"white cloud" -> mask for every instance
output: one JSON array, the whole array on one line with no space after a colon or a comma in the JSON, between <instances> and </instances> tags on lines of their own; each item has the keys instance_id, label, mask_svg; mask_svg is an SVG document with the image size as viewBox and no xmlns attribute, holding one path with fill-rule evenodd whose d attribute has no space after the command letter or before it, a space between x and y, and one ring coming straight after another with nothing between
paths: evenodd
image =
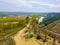
<instances>
[{"instance_id":1,"label":"white cloud","mask_svg":"<svg viewBox=\"0 0 60 45\"><path fill-rule=\"evenodd\" d=\"M42 0L43 1L39 0L0 0L1 1L14 6L21 8L22 7L23 8L30 9L28 8L33 9L45 9L43 8L54 9L52 8L57 9L60 7L60 4L51 3L47 2L51 0L46 0L46 2L45 2ZM60 0L56 0L54 1L58 1ZM37 5L38 5L38 6L37 7ZM23 10L23 9L22 8L22 10Z\"/></svg>"},{"instance_id":2,"label":"white cloud","mask_svg":"<svg viewBox=\"0 0 60 45\"><path fill-rule=\"evenodd\" d=\"M60 0L55 0L58 1Z\"/></svg>"},{"instance_id":3,"label":"white cloud","mask_svg":"<svg viewBox=\"0 0 60 45\"><path fill-rule=\"evenodd\" d=\"M24 0L2 0L2 1L7 3L16 5L17 6L22 6L31 7L33 5L26 2L28 1Z\"/></svg>"},{"instance_id":4,"label":"white cloud","mask_svg":"<svg viewBox=\"0 0 60 45\"><path fill-rule=\"evenodd\" d=\"M53 4L44 2L40 2L32 1L29 3L40 5L47 6L51 8L56 8L60 7L60 4ZM39 7L40 7L40 6L39 5Z\"/></svg>"},{"instance_id":5,"label":"white cloud","mask_svg":"<svg viewBox=\"0 0 60 45\"><path fill-rule=\"evenodd\" d=\"M34 8L33 5L37 4L37 6L38 4L40 9L41 6L40 5L47 6L50 8L56 8L60 7L60 4L54 4L43 2L36 0L38 1L34 0L29 0L31 1L23 0L0 0L5 2L8 3L13 4L17 6L23 6L27 7ZM59 0L55 0L57 1Z\"/></svg>"}]
</instances>

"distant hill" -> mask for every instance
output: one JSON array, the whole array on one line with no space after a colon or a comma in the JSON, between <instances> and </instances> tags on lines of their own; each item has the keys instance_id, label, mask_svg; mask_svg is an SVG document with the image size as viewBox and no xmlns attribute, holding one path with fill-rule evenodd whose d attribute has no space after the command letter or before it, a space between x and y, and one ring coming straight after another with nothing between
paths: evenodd
<instances>
[{"instance_id":1,"label":"distant hill","mask_svg":"<svg viewBox=\"0 0 60 45\"><path fill-rule=\"evenodd\" d=\"M39 18L43 16L43 17L47 16L43 14L33 14L31 15L30 16L30 17L35 18Z\"/></svg>"},{"instance_id":2,"label":"distant hill","mask_svg":"<svg viewBox=\"0 0 60 45\"><path fill-rule=\"evenodd\" d=\"M10 15L6 14L0 14L0 17L8 17Z\"/></svg>"},{"instance_id":3,"label":"distant hill","mask_svg":"<svg viewBox=\"0 0 60 45\"><path fill-rule=\"evenodd\" d=\"M46 16L47 13L43 13L37 12L0 12L0 17L6 17L4 16L8 17L6 16L11 17L22 17L31 16L35 18L41 16Z\"/></svg>"},{"instance_id":4,"label":"distant hill","mask_svg":"<svg viewBox=\"0 0 60 45\"><path fill-rule=\"evenodd\" d=\"M47 18L45 18L43 22L44 24L48 24L53 22L57 20L60 20L60 13L49 13L47 14Z\"/></svg>"},{"instance_id":5,"label":"distant hill","mask_svg":"<svg viewBox=\"0 0 60 45\"><path fill-rule=\"evenodd\" d=\"M5 14L16 15L20 14L21 15L34 15L39 14L46 15L47 13L35 12L0 12L0 14Z\"/></svg>"}]
</instances>

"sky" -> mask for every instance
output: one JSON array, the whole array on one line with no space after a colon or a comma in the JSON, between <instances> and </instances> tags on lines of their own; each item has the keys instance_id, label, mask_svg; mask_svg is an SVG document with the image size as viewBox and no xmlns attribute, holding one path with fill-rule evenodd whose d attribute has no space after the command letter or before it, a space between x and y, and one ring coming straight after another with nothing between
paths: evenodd
<instances>
[{"instance_id":1,"label":"sky","mask_svg":"<svg viewBox=\"0 0 60 45\"><path fill-rule=\"evenodd\" d=\"M9 12L60 12L60 0L0 0L0 12L4 12L2 11L6 12L4 11Z\"/></svg>"}]
</instances>

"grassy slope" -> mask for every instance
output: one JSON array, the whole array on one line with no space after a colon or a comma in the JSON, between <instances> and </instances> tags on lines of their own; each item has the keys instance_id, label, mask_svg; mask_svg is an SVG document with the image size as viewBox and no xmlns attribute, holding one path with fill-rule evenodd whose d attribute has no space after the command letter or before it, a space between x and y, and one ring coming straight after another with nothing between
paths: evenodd
<instances>
[{"instance_id":1,"label":"grassy slope","mask_svg":"<svg viewBox=\"0 0 60 45\"><path fill-rule=\"evenodd\" d=\"M0 18L0 41L1 43L0 44L4 45L9 45L11 44L12 45L13 45L12 42L13 43L11 39L10 41L11 43L9 44L9 42L8 41L10 40L7 41L4 40L7 39L9 37L14 35L23 28L25 27L26 23L26 19L24 18L4 18L6 19ZM8 43L8 44L7 44L5 43ZM16 23L17 22L19 23ZM2 41L3 41L3 42L2 43ZM4 43L4 44L3 44L3 43Z\"/></svg>"}]
</instances>

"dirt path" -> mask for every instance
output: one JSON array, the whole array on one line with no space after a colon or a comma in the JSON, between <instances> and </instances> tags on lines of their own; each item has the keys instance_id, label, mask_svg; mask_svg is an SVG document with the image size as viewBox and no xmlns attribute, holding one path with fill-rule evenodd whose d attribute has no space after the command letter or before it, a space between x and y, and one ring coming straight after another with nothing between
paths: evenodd
<instances>
[{"instance_id":1,"label":"dirt path","mask_svg":"<svg viewBox=\"0 0 60 45\"><path fill-rule=\"evenodd\" d=\"M26 42L24 38L22 38L23 32L28 28L25 28L29 26L29 23L28 25L17 33L13 38L16 44L17 45L41 45L37 43L34 39L35 38L30 39L27 41Z\"/></svg>"},{"instance_id":2,"label":"dirt path","mask_svg":"<svg viewBox=\"0 0 60 45\"><path fill-rule=\"evenodd\" d=\"M23 36L25 31L26 31L27 27L29 27L29 23L28 25L17 33L13 38L16 44L17 45L41 45L42 42L40 41L36 41L35 38L30 39L26 41L25 42L25 38L21 37ZM46 44L45 45L48 43L46 41ZM51 45L51 44L50 43L50 45Z\"/></svg>"}]
</instances>

